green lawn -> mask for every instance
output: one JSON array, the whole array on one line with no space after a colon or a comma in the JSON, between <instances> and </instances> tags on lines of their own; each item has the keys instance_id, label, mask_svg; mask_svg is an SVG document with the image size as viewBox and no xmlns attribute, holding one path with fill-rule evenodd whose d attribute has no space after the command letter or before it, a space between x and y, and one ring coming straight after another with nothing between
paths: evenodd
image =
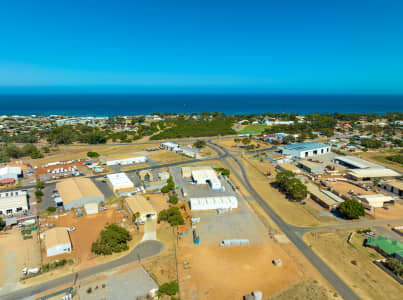
<instances>
[{"instance_id":1,"label":"green lawn","mask_svg":"<svg viewBox=\"0 0 403 300\"><path fill-rule=\"evenodd\" d=\"M269 126L262 124L255 124L253 125L248 125L243 129L239 132L242 134L249 133L261 133Z\"/></svg>"}]
</instances>

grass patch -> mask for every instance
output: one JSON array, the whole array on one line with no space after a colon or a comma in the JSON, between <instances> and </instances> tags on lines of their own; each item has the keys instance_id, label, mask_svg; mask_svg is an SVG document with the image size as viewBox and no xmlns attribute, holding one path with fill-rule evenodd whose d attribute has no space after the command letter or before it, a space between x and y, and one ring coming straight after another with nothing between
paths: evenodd
<instances>
[{"instance_id":1,"label":"grass patch","mask_svg":"<svg viewBox=\"0 0 403 300\"><path fill-rule=\"evenodd\" d=\"M265 129L269 127L269 126L262 124L255 124L251 125L248 125L241 130L240 131L239 133L243 134L250 133L262 133Z\"/></svg>"}]
</instances>

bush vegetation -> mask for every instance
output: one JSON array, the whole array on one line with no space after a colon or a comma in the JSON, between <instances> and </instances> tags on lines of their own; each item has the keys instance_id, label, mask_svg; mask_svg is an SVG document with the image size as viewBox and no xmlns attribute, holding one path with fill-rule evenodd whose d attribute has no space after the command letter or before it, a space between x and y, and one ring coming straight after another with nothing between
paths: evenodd
<instances>
[{"instance_id":1,"label":"bush vegetation","mask_svg":"<svg viewBox=\"0 0 403 300\"><path fill-rule=\"evenodd\" d=\"M306 198L307 196L307 189L306 185L296 178L295 177L294 173L290 171L281 171L283 172L279 172L276 176L276 182L282 192L284 192L287 196L289 198L296 201L300 201Z\"/></svg>"},{"instance_id":2,"label":"bush vegetation","mask_svg":"<svg viewBox=\"0 0 403 300\"><path fill-rule=\"evenodd\" d=\"M400 277L402 277L403 275L403 266L402 262L395 258L387 258L386 263L385 263L388 268L396 275Z\"/></svg>"},{"instance_id":3,"label":"bush vegetation","mask_svg":"<svg viewBox=\"0 0 403 300\"><path fill-rule=\"evenodd\" d=\"M357 219L361 216L365 216L365 209L362 203L352 199L347 199L339 205L338 210L343 217L349 219Z\"/></svg>"},{"instance_id":4,"label":"bush vegetation","mask_svg":"<svg viewBox=\"0 0 403 300\"><path fill-rule=\"evenodd\" d=\"M125 229L115 224L110 225L105 227L105 229L101 231L100 236L97 241L92 244L91 251L98 255L111 255L112 253L125 251L129 249L127 242L132 239L129 232Z\"/></svg>"},{"instance_id":5,"label":"bush vegetation","mask_svg":"<svg viewBox=\"0 0 403 300\"><path fill-rule=\"evenodd\" d=\"M171 226L184 225L185 223L184 219L179 209L179 208L173 206L167 209L160 211L160 213L158 215L158 222L163 221L167 221Z\"/></svg>"},{"instance_id":6,"label":"bush vegetation","mask_svg":"<svg viewBox=\"0 0 403 300\"><path fill-rule=\"evenodd\" d=\"M173 282L168 282L163 284L159 287L158 294L159 298L160 297L164 295L173 296L177 294L179 289L179 286L177 281L171 281Z\"/></svg>"},{"instance_id":7,"label":"bush vegetation","mask_svg":"<svg viewBox=\"0 0 403 300\"><path fill-rule=\"evenodd\" d=\"M167 181L167 185L161 188L161 192L163 193L167 193L172 190L174 190L175 186L174 182L172 177L170 176Z\"/></svg>"}]
</instances>

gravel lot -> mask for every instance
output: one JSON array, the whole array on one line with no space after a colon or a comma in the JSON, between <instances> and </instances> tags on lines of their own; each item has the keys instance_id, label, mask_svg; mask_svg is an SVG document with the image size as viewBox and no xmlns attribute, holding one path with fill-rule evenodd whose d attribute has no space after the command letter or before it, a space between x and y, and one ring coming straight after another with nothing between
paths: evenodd
<instances>
[{"instance_id":1,"label":"gravel lot","mask_svg":"<svg viewBox=\"0 0 403 300\"><path fill-rule=\"evenodd\" d=\"M117 271L113 271L111 275L105 280L94 282L81 286L78 292L80 299L95 300L103 299L108 300L116 299L123 300L136 299L136 297L145 297L151 289L158 288L158 286L145 270L141 267L121 272ZM89 288L93 289L91 293L86 293ZM103 284L105 288L102 288Z\"/></svg>"}]
</instances>

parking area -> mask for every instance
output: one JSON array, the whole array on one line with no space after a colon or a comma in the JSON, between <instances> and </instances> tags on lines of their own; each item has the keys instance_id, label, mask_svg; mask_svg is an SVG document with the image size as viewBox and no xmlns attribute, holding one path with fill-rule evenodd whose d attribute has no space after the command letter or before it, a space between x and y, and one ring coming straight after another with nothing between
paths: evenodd
<instances>
[{"instance_id":1,"label":"parking area","mask_svg":"<svg viewBox=\"0 0 403 300\"><path fill-rule=\"evenodd\" d=\"M50 183L42 190L44 195L42 196L42 200L40 203L36 203L38 204L38 209L39 211L43 211L47 209L49 207L56 207L56 204L53 197L51 196L54 194L53 191L56 190L56 183ZM35 197L34 197L31 199L35 199Z\"/></svg>"},{"instance_id":2,"label":"parking area","mask_svg":"<svg viewBox=\"0 0 403 300\"><path fill-rule=\"evenodd\" d=\"M204 211L192 211L192 217L200 217L200 223L196 224L196 231L200 238L200 245L219 245L222 240L227 239L249 239L251 244L261 245L271 241L269 237L268 230L263 224L255 213L253 212L244 199L239 199L237 209L219 215L216 210Z\"/></svg>"},{"instance_id":3,"label":"parking area","mask_svg":"<svg viewBox=\"0 0 403 300\"><path fill-rule=\"evenodd\" d=\"M218 176L223 188L222 190L214 190L207 184L194 184L188 179L182 177L181 168L177 167L171 167L170 172L176 185L182 188L186 197L183 197L187 200L193 197L220 197L235 196L238 200L238 208L223 213L219 213L215 210L191 211L192 217L200 217L200 223L196 224L196 231L200 238L200 244L205 245L219 245L222 240L227 239L249 239L251 244L264 244L270 241L268 230L249 206L246 200L233 190L230 184L222 176Z\"/></svg>"},{"instance_id":4,"label":"parking area","mask_svg":"<svg viewBox=\"0 0 403 300\"><path fill-rule=\"evenodd\" d=\"M106 179L102 178L93 178L91 179L97 187L102 193L104 195L105 199L109 199L114 197L114 194L112 190L108 184L107 183Z\"/></svg>"}]
</instances>

